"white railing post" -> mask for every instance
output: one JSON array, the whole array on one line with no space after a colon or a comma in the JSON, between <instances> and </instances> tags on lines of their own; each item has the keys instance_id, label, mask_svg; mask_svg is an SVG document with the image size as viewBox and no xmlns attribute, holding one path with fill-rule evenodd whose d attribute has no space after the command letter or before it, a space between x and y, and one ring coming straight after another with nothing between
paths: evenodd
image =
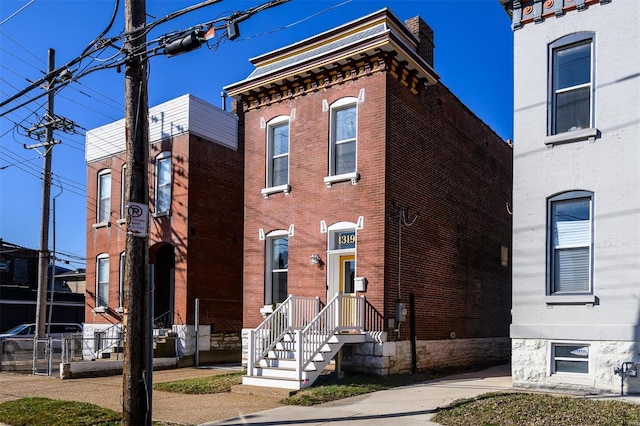
<instances>
[{"instance_id":1,"label":"white railing post","mask_svg":"<svg viewBox=\"0 0 640 426\"><path fill-rule=\"evenodd\" d=\"M248 347L248 355L247 376L253 376L254 371L253 370L255 362L255 337L256 333L252 328L249 332Z\"/></svg>"},{"instance_id":2,"label":"white railing post","mask_svg":"<svg viewBox=\"0 0 640 426\"><path fill-rule=\"evenodd\" d=\"M287 321L287 327L293 329L294 325L294 320L296 313L296 299L294 295L291 295L289 304L290 303Z\"/></svg>"},{"instance_id":3,"label":"white railing post","mask_svg":"<svg viewBox=\"0 0 640 426\"><path fill-rule=\"evenodd\" d=\"M296 373L298 381L302 381L302 369L304 352L303 345L303 338L301 330L295 330L295 340L296 348L295 346L296 356Z\"/></svg>"}]
</instances>

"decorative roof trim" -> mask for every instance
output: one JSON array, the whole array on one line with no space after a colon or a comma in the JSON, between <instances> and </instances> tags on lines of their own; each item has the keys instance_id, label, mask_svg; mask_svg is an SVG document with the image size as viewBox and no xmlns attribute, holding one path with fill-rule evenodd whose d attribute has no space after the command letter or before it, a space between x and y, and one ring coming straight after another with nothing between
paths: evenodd
<instances>
[{"instance_id":1,"label":"decorative roof trim","mask_svg":"<svg viewBox=\"0 0 640 426\"><path fill-rule=\"evenodd\" d=\"M250 60L257 68L248 78L224 88L231 97L251 96L251 92L259 92L265 87L278 86L311 74L317 74L328 68L332 69L338 66L344 66L365 56L372 56L382 51L392 52L405 62L407 67L413 69L424 84L436 84L439 77L428 63L416 53L417 43L414 36L387 8L358 20L281 49L266 54Z\"/></svg>"}]
</instances>

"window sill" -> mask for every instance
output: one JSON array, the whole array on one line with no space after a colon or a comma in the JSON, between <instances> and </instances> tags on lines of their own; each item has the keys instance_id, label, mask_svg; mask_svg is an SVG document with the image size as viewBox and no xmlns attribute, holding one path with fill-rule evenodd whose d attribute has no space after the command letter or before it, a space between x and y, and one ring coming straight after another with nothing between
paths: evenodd
<instances>
[{"instance_id":1,"label":"window sill","mask_svg":"<svg viewBox=\"0 0 640 426\"><path fill-rule=\"evenodd\" d=\"M100 307L96 307L92 310L96 313L105 313L107 310L107 308L103 306L98 306Z\"/></svg>"},{"instance_id":2,"label":"window sill","mask_svg":"<svg viewBox=\"0 0 640 426\"><path fill-rule=\"evenodd\" d=\"M266 199L271 195L276 193L280 193L289 194L291 191L291 186L287 184L283 185L281 185L273 187L265 188L264 187L261 191L262 196Z\"/></svg>"},{"instance_id":3,"label":"window sill","mask_svg":"<svg viewBox=\"0 0 640 426\"><path fill-rule=\"evenodd\" d=\"M550 295L545 298L546 304L551 305L575 305L579 304L588 305L595 305L597 300L595 295Z\"/></svg>"},{"instance_id":4,"label":"window sill","mask_svg":"<svg viewBox=\"0 0 640 426\"><path fill-rule=\"evenodd\" d=\"M573 131L569 131L554 135L547 136L545 139L545 145L552 145L575 142L584 141L588 140L592 144L598 136L599 132L597 128L589 128Z\"/></svg>"},{"instance_id":5,"label":"window sill","mask_svg":"<svg viewBox=\"0 0 640 426\"><path fill-rule=\"evenodd\" d=\"M124 307L118 307L117 309L116 307L116 312L120 314L124 313Z\"/></svg>"},{"instance_id":6,"label":"window sill","mask_svg":"<svg viewBox=\"0 0 640 426\"><path fill-rule=\"evenodd\" d=\"M166 217L170 216L170 212L168 211L163 211L165 212L160 212L152 213L151 217L152 216L154 218Z\"/></svg>"},{"instance_id":7,"label":"window sill","mask_svg":"<svg viewBox=\"0 0 640 426\"><path fill-rule=\"evenodd\" d=\"M126 218L121 218L116 221L116 224L119 226L123 226L121 225L126 224Z\"/></svg>"},{"instance_id":8,"label":"window sill","mask_svg":"<svg viewBox=\"0 0 640 426\"><path fill-rule=\"evenodd\" d=\"M335 183L347 181L351 181L352 185L356 185L361 178L359 172L354 172L338 175L328 176L324 178L325 185L329 188Z\"/></svg>"},{"instance_id":9,"label":"window sill","mask_svg":"<svg viewBox=\"0 0 640 426\"><path fill-rule=\"evenodd\" d=\"M95 223L91 226L95 229L102 228L107 228L111 226L111 222L108 221L104 222Z\"/></svg>"}]
</instances>

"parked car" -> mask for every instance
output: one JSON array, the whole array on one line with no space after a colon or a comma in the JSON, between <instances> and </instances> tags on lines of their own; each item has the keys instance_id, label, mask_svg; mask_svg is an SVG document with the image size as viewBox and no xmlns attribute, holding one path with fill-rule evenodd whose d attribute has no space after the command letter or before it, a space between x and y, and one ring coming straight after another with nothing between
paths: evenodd
<instances>
[{"instance_id":1,"label":"parked car","mask_svg":"<svg viewBox=\"0 0 640 426\"><path fill-rule=\"evenodd\" d=\"M24 350L26 349L31 350L33 347L33 340L35 336L36 326L35 322L30 324L21 324L3 333L0 333L0 342L4 347L4 353L14 353L20 349ZM53 323L46 324L47 336L58 340L58 348L61 346L59 342L62 337L77 334L82 334L83 329L81 324L73 323Z\"/></svg>"}]
</instances>

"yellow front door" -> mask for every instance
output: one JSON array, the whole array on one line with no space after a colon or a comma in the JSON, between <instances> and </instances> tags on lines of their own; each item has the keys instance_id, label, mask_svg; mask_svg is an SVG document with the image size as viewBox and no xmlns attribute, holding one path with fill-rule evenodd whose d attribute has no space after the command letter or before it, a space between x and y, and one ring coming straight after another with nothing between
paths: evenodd
<instances>
[{"instance_id":1,"label":"yellow front door","mask_svg":"<svg viewBox=\"0 0 640 426\"><path fill-rule=\"evenodd\" d=\"M350 297L343 297L341 305L341 327L342 327L347 329L356 325L355 281L355 255L345 255L340 257L340 292L345 296L352 296Z\"/></svg>"}]
</instances>

